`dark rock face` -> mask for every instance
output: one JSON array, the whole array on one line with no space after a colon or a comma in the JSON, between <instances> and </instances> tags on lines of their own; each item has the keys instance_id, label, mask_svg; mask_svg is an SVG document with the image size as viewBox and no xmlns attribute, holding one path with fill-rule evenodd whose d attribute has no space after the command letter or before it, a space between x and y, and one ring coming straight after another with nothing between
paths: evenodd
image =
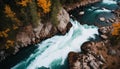
<instances>
[{"instance_id":1,"label":"dark rock face","mask_svg":"<svg viewBox=\"0 0 120 69\"><path fill-rule=\"evenodd\" d=\"M120 54L116 52L119 51L120 51L120 50L119 50L115 48L120 48L120 46L117 46L113 47L108 45L103 41L99 41L101 42L87 42L83 44L81 48L82 52L80 53L70 52L68 56L69 63L70 69L116 69L120 68L120 56L117 54Z\"/></svg>"},{"instance_id":2,"label":"dark rock face","mask_svg":"<svg viewBox=\"0 0 120 69\"><path fill-rule=\"evenodd\" d=\"M30 45L30 44L34 44L40 42L40 41L53 36L54 35L59 32L59 33L64 34L66 33L69 28L70 30L71 25L72 26L70 22L69 24L70 19L69 14L65 11L66 10L62 8L58 14L58 20L59 24L55 27L56 26L52 26L54 25L50 23L52 22L48 22L44 24L40 23L38 27L36 28L34 28L30 25L23 28L23 30L18 33L16 39L16 45L19 45L20 47L14 49L16 50L15 53L18 51L18 48Z\"/></svg>"},{"instance_id":3,"label":"dark rock face","mask_svg":"<svg viewBox=\"0 0 120 69\"><path fill-rule=\"evenodd\" d=\"M119 22L120 20L120 8L119 8L113 11L113 12L116 16L116 22ZM120 7L120 5L118 6Z\"/></svg>"},{"instance_id":4,"label":"dark rock face","mask_svg":"<svg viewBox=\"0 0 120 69\"><path fill-rule=\"evenodd\" d=\"M80 0L80 2L70 5L63 7L68 11L72 10L78 7L82 7L87 5L99 2L103 1L101 0Z\"/></svg>"},{"instance_id":5,"label":"dark rock face","mask_svg":"<svg viewBox=\"0 0 120 69\"><path fill-rule=\"evenodd\" d=\"M70 52L68 56L69 63L70 69L119 69L120 67L120 54L119 56L120 50L120 44L113 46L111 44L109 38L111 35L111 34L113 27L111 26L106 26L104 27L100 27L98 30L99 34L100 32L100 36L102 39L102 41L94 42L96 41L90 41L83 43L80 49L81 49L81 52L80 53Z\"/></svg>"},{"instance_id":6,"label":"dark rock face","mask_svg":"<svg viewBox=\"0 0 120 69\"><path fill-rule=\"evenodd\" d=\"M103 39L107 40L108 38L111 34L113 27L111 26L108 26L104 27L100 27L98 30L99 34L100 32L100 37Z\"/></svg>"}]
</instances>

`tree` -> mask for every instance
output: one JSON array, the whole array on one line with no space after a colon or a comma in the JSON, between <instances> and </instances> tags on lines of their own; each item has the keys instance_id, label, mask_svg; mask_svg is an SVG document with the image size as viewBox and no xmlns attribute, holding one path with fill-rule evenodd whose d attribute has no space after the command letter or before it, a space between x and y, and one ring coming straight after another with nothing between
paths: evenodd
<instances>
[{"instance_id":1,"label":"tree","mask_svg":"<svg viewBox=\"0 0 120 69\"><path fill-rule=\"evenodd\" d=\"M37 3L39 7L41 7L42 8L44 13L46 13L50 12L51 2L50 0L37 0L38 3Z\"/></svg>"},{"instance_id":2,"label":"tree","mask_svg":"<svg viewBox=\"0 0 120 69\"><path fill-rule=\"evenodd\" d=\"M61 8L61 5L59 0L52 0L51 13L51 20L52 24L56 26L58 23L58 18L57 17L59 12Z\"/></svg>"},{"instance_id":3,"label":"tree","mask_svg":"<svg viewBox=\"0 0 120 69\"><path fill-rule=\"evenodd\" d=\"M37 9L35 2L36 1L33 1L28 4L28 5L30 12L29 11L31 19L30 21L33 25L33 27L37 27L39 22L40 22L40 17L38 16Z\"/></svg>"},{"instance_id":4,"label":"tree","mask_svg":"<svg viewBox=\"0 0 120 69\"><path fill-rule=\"evenodd\" d=\"M16 3L19 5L21 5L20 11L21 15L20 14L21 20L24 24L25 25L31 24L34 26L32 27L37 27L39 22L40 18L38 15L37 10L37 6L35 0L23 0L19 2Z\"/></svg>"},{"instance_id":5,"label":"tree","mask_svg":"<svg viewBox=\"0 0 120 69\"><path fill-rule=\"evenodd\" d=\"M12 21L18 26L20 26L22 24L20 20L16 17L16 13L12 11L10 6L9 5L5 5L5 9L4 13L7 15L5 16L11 19L11 21Z\"/></svg>"},{"instance_id":6,"label":"tree","mask_svg":"<svg viewBox=\"0 0 120 69\"><path fill-rule=\"evenodd\" d=\"M113 28L112 35L116 35L114 36L120 35L120 23L114 23L112 24Z\"/></svg>"},{"instance_id":7,"label":"tree","mask_svg":"<svg viewBox=\"0 0 120 69\"><path fill-rule=\"evenodd\" d=\"M114 23L112 24L113 28L112 35L110 38L111 42L111 44L116 45L119 43L120 39L120 23L118 22L119 23Z\"/></svg>"},{"instance_id":8,"label":"tree","mask_svg":"<svg viewBox=\"0 0 120 69\"><path fill-rule=\"evenodd\" d=\"M20 0L22 1L17 3L25 7L28 6L26 5L32 1L30 0Z\"/></svg>"}]
</instances>

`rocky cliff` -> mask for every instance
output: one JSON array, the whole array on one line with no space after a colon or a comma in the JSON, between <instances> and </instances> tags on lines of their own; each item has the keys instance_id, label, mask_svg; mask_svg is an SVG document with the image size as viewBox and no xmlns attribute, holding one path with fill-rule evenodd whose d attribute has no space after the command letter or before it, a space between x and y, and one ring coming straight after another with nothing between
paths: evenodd
<instances>
[{"instance_id":1,"label":"rocky cliff","mask_svg":"<svg viewBox=\"0 0 120 69\"><path fill-rule=\"evenodd\" d=\"M57 26L54 26L51 22L43 23L45 24L41 23L39 24L37 28L33 28L33 26L31 25L26 26L21 29L17 34L15 44L14 49L12 54L16 54L18 52L20 48L29 46L29 45L38 43L39 42L45 39L53 36L58 33L60 34L64 34L68 31L66 30L69 30L72 25L71 24L70 22L69 24L70 19L69 15L66 11L66 10L62 8L59 12L57 18L58 18L58 22L59 22ZM6 59L4 58L9 55L11 54L6 53L6 52L5 50L1 50L0 53L0 60Z\"/></svg>"},{"instance_id":2,"label":"rocky cliff","mask_svg":"<svg viewBox=\"0 0 120 69\"><path fill-rule=\"evenodd\" d=\"M16 39L16 43L18 46L17 46L19 49L19 46L27 46L31 44L37 43L40 42L40 41L50 37L58 33L65 34L70 27L71 27L71 23L69 23L70 19L69 14L65 11L66 10L62 8L59 12L58 15L58 22L59 22L57 26L52 26L54 25L50 23L52 22L48 22L44 24L40 23L38 27L36 28L34 28L30 25L23 28L24 29L20 31L17 35Z\"/></svg>"},{"instance_id":3,"label":"rocky cliff","mask_svg":"<svg viewBox=\"0 0 120 69\"><path fill-rule=\"evenodd\" d=\"M100 36L102 39L99 41L90 41L83 43L81 47L80 46L81 51L80 53L70 52L68 56L69 65L70 69L119 69L120 67L120 44L115 45L111 44L112 40L110 40L111 32L113 28L111 27L113 26L105 26L107 27L102 27L98 29Z\"/></svg>"},{"instance_id":4,"label":"rocky cliff","mask_svg":"<svg viewBox=\"0 0 120 69\"><path fill-rule=\"evenodd\" d=\"M99 35L102 39L99 41L90 41L83 43L81 47L80 46L81 52L77 53L75 52L71 52L68 54L68 58L69 64L70 69L120 69L120 43L113 45L115 44L111 44L116 40L112 40L110 39L111 37L111 33L113 29L113 27L111 26L106 26L102 27L99 27L98 31L100 35ZM114 19L115 20L111 19L108 21L106 22L110 23L109 22L113 23L117 22L117 24L120 20L120 10L119 8L114 11L111 11L115 14L116 18ZM104 18L101 18L101 20L104 20ZM118 4L119 6L119 3Z\"/></svg>"},{"instance_id":5,"label":"rocky cliff","mask_svg":"<svg viewBox=\"0 0 120 69\"><path fill-rule=\"evenodd\" d=\"M83 44L81 48L82 52L80 53L70 52L68 56L69 58L68 57L70 69L116 69L120 68L120 58L119 60L120 56L119 54L120 52L120 48L119 50L120 46L119 45L117 46L111 46L110 47L109 42L103 41L99 41L101 42L87 42Z\"/></svg>"},{"instance_id":6,"label":"rocky cliff","mask_svg":"<svg viewBox=\"0 0 120 69\"><path fill-rule=\"evenodd\" d=\"M99 2L103 1L101 0L80 0L80 2L73 4L65 6L63 7L68 11L73 10L73 9L85 6Z\"/></svg>"}]
</instances>

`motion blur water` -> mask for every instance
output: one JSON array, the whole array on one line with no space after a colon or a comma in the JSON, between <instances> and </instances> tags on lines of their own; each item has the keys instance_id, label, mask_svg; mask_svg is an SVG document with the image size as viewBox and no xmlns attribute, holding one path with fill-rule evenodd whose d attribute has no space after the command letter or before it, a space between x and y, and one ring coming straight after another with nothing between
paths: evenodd
<instances>
[{"instance_id":1,"label":"motion blur water","mask_svg":"<svg viewBox=\"0 0 120 69\"><path fill-rule=\"evenodd\" d=\"M73 25L67 34L63 36L55 36L44 41L38 44L39 47L27 58L23 60L19 63L17 64L13 67L10 69L68 69L68 68L67 59L66 61L67 56L70 51L80 52L80 47L84 42L89 40L89 38L95 38L94 35L94 34L98 34L98 28L96 27L95 26L81 25L76 21L71 20L72 25ZM80 21L84 21L82 22L88 24L92 23L92 24L93 25L93 23L97 23L98 22L99 24L99 22L104 25L104 26L108 24L99 21L99 17L105 17L106 19L110 18L114 18L114 16L111 12L111 11L116 9L118 6L117 7L117 2L115 2L119 0L103 0L102 2L98 3L87 8L84 8L85 14L80 19L79 17ZM78 11L74 12L73 11L72 16L75 12L76 14L74 16L79 14L79 11L77 12Z\"/></svg>"},{"instance_id":2,"label":"motion blur water","mask_svg":"<svg viewBox=\"0 0 120 69\"><path fill-rule=\"evenodd\" d=\"M72 51L80 52L78 51L80 51L80 47L83 42L88 41L89 38L94 38L94 34L98 34L98 28L94 26L82 25L76 21L71 20L72 25L73 25L70 30L66 35L62 36L55 36L44 41L37 45L39 45L39 46L27 59L22 61L13 67L11 68L14 69L48 69L46 68L55 69L68 69L67 66L66 61L65 61L69 52Z\"/></svg>"},{"instance_id":3,"label":"motion blur water","mask_svg":"<svg viewBox=\"0 0 120 69\"><path fill-rule=\"evenodd\" d=\"M95 25L100 26L109 26L113 24L109 21L110 22L106 22L110 19L115 19L115 14L114 14L111 12L118 8L120 7L117 5L117 1L113 0L103 0L101 2L85 7L81 8L81 7L74 10L70 11L70 14L74 16L73 17L77 19L77 20L83 24ZM105 19L105 21L101 21L100 19L101 17ZM80 15L81 10L83 12L85 13L82 15Z\"/></svg>"}]
</instances>

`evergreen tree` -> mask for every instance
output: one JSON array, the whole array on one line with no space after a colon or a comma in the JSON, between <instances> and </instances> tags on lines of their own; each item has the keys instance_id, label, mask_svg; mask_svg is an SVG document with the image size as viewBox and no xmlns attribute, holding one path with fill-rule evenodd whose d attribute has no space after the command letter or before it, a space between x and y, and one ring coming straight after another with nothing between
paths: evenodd
<instances>
[{"instance_id":1,"label":"evergreen tree","mask_svg":"<svg viewBox=\"0 0 120 69\"><path fill-rule=\"evenodd\" d=\"M58 23L57 15L59 12L61 8L61 5L59 0L52 0L51 15L51 22L55 25L59 24Z\"/></svg>"}]
</instances>

